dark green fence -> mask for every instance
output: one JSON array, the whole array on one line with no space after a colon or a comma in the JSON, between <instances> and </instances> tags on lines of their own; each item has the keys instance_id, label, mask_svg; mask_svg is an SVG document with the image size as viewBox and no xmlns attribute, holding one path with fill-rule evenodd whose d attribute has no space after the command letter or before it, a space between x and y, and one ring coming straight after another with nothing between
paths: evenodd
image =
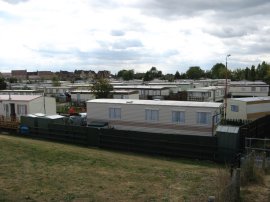
<instances>
[{"instance_id":1,"label":"dark green fence","mask_svg":"<svg viewBox=\"0 0 270 202\"><path fill-rule=\"evenodd\" d=\"M239 131L240 141L240 150L243 151L244 151L245 147L245 139L246 137L251 138L270 138L270 115L268 115L261 118L254 120L254 121L240 127Z\"/></svg>"},{"instance_id":2,"label":"dark green fence","mask_svg":"<svg viewBox=\"0 0 270 202\"><path fill-rule=\"evenodd\" d=\"M110 129L95 128L80 126L76 126L61 124L56 124L45 119L40 119L37 121L30 117L28 121L27 117L23 119L22 125L29 127L28 133L24 131L25 136L70 143L103 148L135 152L140 152L148 154L167 155L167 156L182 157L220 161L230 161L239 150L235 147L231 148L231 144L220 144L224 141L231 142L235 145L239 145L238 143L239 139L231 135L215 136L180 135L172 134L147 133L145 132L129 131ZM41 123L43 120L46 124Z\"/></svg>"}]
</instances>

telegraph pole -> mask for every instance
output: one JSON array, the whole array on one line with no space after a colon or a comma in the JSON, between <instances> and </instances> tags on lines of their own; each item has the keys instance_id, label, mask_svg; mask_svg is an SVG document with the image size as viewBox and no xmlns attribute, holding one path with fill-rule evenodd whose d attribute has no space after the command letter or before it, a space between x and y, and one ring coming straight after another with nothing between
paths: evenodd
<instances>
[{"instance_id":1,"label":"telegraph pole","mask_svg":"<svg viewBox=\"0 0 270 202\"><path fill-rule=\"evenodd\" d=\"M228 91L227 93L228 89L228 76L227 61L228 57L232 56L229 54L227 55L226 56L226 61L225 65L226 69L225 76L225 89L224 104L224 120L226 120L226 116L227 104L227 97Z\"/></svg>"}]
</instances>

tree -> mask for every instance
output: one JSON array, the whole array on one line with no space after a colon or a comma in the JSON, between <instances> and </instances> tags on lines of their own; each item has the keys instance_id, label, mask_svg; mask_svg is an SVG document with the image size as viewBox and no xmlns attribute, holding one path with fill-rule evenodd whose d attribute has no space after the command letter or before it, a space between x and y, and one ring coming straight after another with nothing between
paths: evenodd
<instances>
[{"instance_id":1,"label":"tree","mask_svg":"<svg viewBox=\"0 0 270 202\"><path fill-rule=\"evenodd\" d=\"M96 97L97 98L108 98L110 94L110 90L111 91L113 90L113 86L109 83L109 80L101 78L95 81L97 82L92 85L91 89L93 93Z\"/></svg>"},{"instance_id":2,"label":"tree","mask_svg":"<svg viewBox=\"0 0 270 202\"><path fill-rule=\"evenodd\" d=\"M255 67L256 66L252 65L250 73L250 77L251 81L255 81L256 77L256 72Z\"/></svg>"},{"instance_id":3,"label":"tree","mask_svg":"<svg viewBox=\"0 0 270 202\"><path fill-rule=\"evenodd\" d=\"M260 64L258 65L256 73L257 73L257 79L262 80L268 83L269 82L268 73L270 70L270 65L268 64L264 61L263 60L262 64Z\"/></svg>"},{"instance_id":4,"label":"tree","mask_svg":"<svg viewBox=\"0 0 270 202\"><path fill-rule=\"evenodd\" d=\"M167 74L162 77L165 81L166 80L170 82L173 82L175 77L173 74ZM179 75L180 77L180 74Z\"/></svg>"},{"instance_id":5,"label":"tree","mask_svg":"<svg viewBox=\"0 0 270 202\"><path fill-rule=\"evenodd\" d=\"M204 71L198 66L192 66L194 67L190 67L186 73L188 79L199 79L204 76Z\"/></svg>"},{"instance_id":6,"label":"tree","mask_svg":"<svg viewBox=\"0 0 270 202\"><path fill-rule=\"evenodd\" d=\"M245 80L252 80L250 79L251 71L247 66L244 71L245 73Z\"/></svg>"},{"instance_id":7,"label":"tree","mask_svg":"<svg viewBox=\"0 0 270 202\"><path fill-rule=\"evenodd\" d=\"M18 81L16 77L12 77L7 79L10 83L17 83Z\"/></svg>"},{"instance_id":8,"label":"tree","mask_svg":"<svg viewBox=\"0 0 270 202\"><path fill-rule=\"evenodd\" d=\"M134 75L134 79L143 79L145 74L146 73L135 73Z\"/></svg>"},{"instance_id":9,"label":"tree","mask_svg":"<svg viewBox=\"0 0 270 202\"><path fill-rule=\"evenodd\" d=\"M120 70L117 75L118 79L119 78L121 77L122 79L127 81L130 80L134 79L134 70Z\"/></svg>"},{"instance_id":10,"label":"tree","mask_svg":"<svg viewBox=\"0 0 270 202\"><path fill-rule=\"evenodd\" d=\"M225 65L221 63L218 63L214 65L211 70L211 74L213 79L220 79L224 78L222 79L226 78L226 67Z\"/></svg>"},{"instance_id":11,"label":"tree","mask_svg":"<svg viewBox=\"0 0 270 202\"><path fill-rule=\"evenodd\" d=\"M239 68L235 70L232 72L232 80L241 80L245 79L245 72L241 69Z\"/></svg>"},{"instance_id":12,"label":"tree","mask_svg":"<svg viewBox=\"0 0 270 202\"><path fill-rule=\"evenodd\" d=\"M7 83L6 83L4 78L2 76L0 79L0 90L5 90L7 87Z\"/></svg>"},{"instance_id":13,"label":"tree","mask_svg":"<svg viewBox=\"0 0 270 202\"><path fill-rule=\"evenodd\" d=\"M175 76L174 74L174 79L177 80L181 78L179 71L176 71Z\"/></svg>"},{"instance_id":14,"label":"tree","mask_svg":"<svg viewBox=\"0 0 270 202\"><path fill-rule=\"evenodd\" d=\"M150 81L154 79L150 76L150 72L148 71L147 71L144 76L143 79L143 81Z\"/></svg>"},{"instance_id":15,"label":"tree","mask_svg":"<svg viewBox=\"0 0 270 202\"><path fill-rule=\"evenodd\" d=\"M152 67L150 70L145 73L143 80L146 81L150 81L156 78L161 78L163 76L162 71L158 71L156 67Z\"/></svg>"},{"instance_id":16,"label":"tree","mask_svg":"<svg viewBox=\"0 0 270 202\"><path fill-rule=\"evenodd\" d=\"M52 85L55 87L61 86L61 84L58 77L53 77L52 80Z\"/></svg>"}]
</instances>

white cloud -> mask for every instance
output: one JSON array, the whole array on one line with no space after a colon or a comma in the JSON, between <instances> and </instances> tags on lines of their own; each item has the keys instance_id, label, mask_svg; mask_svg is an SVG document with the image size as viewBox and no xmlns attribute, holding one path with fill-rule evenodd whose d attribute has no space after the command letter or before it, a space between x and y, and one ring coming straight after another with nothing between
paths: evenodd
<instances>
[{"instance_id":1,"label":"white cloud","mask_svg":"<svg viewBox=\"0 0 270 202\"><path fill-rule=\"evenodd\" d=\"M56 71L65 68L70 71L81 68L87 68L95 70L107 68L112 72L116 72L123 68L132 68L136 71L145 71L154 66L166 73L173 73L177 70L183 72L187 70L189 66L197 65L209 70L216 62L224 62L227 53L233 54L230 60L231 67L245 67L269 59L270 54L268 45L270 40L269 35L270 28L268 24L270 16L265 11L269 5L268 1L247 1L241 0L234 2L221 1L217 4L210 0L201 2L194 0L179 1L173 0L166 1L156 0L149 1L135 0L130 1L110 0L102 1L68 0L0 0L0 70L2 71L13 68L23 68L33 72L38 68Z\"/></svg>"}]
</instances>

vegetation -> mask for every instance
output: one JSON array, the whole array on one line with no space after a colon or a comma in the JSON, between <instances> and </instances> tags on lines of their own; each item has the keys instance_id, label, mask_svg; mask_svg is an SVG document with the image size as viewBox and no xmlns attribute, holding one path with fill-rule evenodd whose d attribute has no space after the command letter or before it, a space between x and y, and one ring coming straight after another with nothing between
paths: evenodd
<instances>
[{"instance_id":1,"label":"vegetation","mask_svg":"<svg viewBox=\"0 0 270 202\"><path fill-rule=\"evenodd\" d=\"M6 83L4 78L2 77L0 77L0 90L5 90L7 87L7 83Z\"/></svg>"},{"instance_id":2,"label":"vegetation","mask_svg":"<svg viewBox=\"0 0 270 202\"><path fill-rule=\"evenodd\" d=\"M134 70L122 70L118 72L117 77L120 78L121 78L126 81L134 79Z\"/></svg>"},{"instance_id":3,"label":"vegetation","mask_svg":"<svg viewBox=\"0 0 270 202\"><path fill-rule=\"evenodd\" d=\"M111 91L113 90L113 86L110 84L109 80L101 78L99 79L96 80L96 81L91 88L91 89L93 93L96 97L97 98L108 98L110 94L110 90Z\"/></svg>"},{"instance_id":4,"label":"vegetation","mask_svg":"<svg viewBox=\"0 0 270 202\"><path fill-rule=\"evenodd\" d=\"M151 157L138 155L113 152L54 143L0 135L0 146L1 150L0 155L0 201L197 201L207 201L208 195L216 195L218 192L216 183L220 167L212 163L194 160L186 160Z\"/></svg>"},{"instance_id":5,"label":"vegetation","mask_svg":"<svg viewBox=\"0 0 270 202\"><path fill-rule=\"evenodd\" d=\"M13 83L17 83L18 81L19 80L15 77L12 77L7 79L9 81L7 82Z\"/></svg>"},{"instance_id":6,"label":"vegetation","mask_svg":"<svg viewBox=\"0 0 270 202\"><path fill-rule=\"evenodd\" d=\"M192 67L191 67L187 70L186 74L188 79L199 79L203 77L204 77L204 72L200 67L196 66Z\"/></svg>"},{"instance_id":7,"label":"vegetation","mask_svg":"<svg viewBox=\"0 0 270 202\"><path fill-rule=\"evenodd\" d=\"M60 81L58 77L53 77L52 81L52 85L55 87L61 86L61 85Z\"/></svg>"},{"instance_id":8,"label":"vegetation","mask_svg":"<svg viewBox=\"0 0 270 202\"><path fill-rule=\"evenodd\" d=\"M200 66L194 66L190 67L186 72L180 74L178 70L174 75L170 74L163 75L161 71L157 70L157 68L153 67L145 73L136 73L132 70L122 70L118 72L117 77L119 78L123 78L123 80L139 79L143 79L145 81L150 81L156 78L171 81L179 79L199 79L203 78L216 79L226 78L233 80L251 80L249 81L261 80L269 84L270 84L270 64L264 62L260 63L262 64L258 64L257 69L253 64L250 68L248 67L243 69L239 68L234 70L230 70L230 67L226 72L226 67L223 63L218 63L213 66L210 71L206 71L202 70Z\"/></svg>"},{"instance_id":9,"label":"vegetation","mask_svg":"<svg viewBox=\"0 0 270 202\"><path fill-rule=\"evenodd\" d=\"M162 71L158 71L156 67L152 67L150 70L145 73L143 80L146 81L150 81L156 78L161 78L162 76Z\"/></svg>"}]
</instances>

